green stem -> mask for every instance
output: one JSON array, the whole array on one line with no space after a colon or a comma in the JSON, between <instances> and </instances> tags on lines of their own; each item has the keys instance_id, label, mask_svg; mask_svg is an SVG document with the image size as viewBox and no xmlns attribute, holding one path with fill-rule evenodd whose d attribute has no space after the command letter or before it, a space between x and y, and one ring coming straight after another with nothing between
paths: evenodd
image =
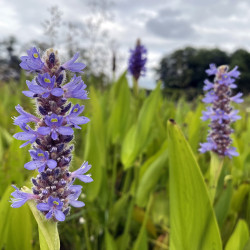
<instances>
[{"instance_id":1,"label":"green stem","mask_svg":"<svg viewBox=\"0 0 250 250\"><path fill-rule=\"evenodd\" d=\"M89 233L88 229L87 220L86 220L84 224L84 231L85 241L87 248L87 250L91 250L92 248L91 247Z\"/></svg>"},{"instance_id":2,"label":"green stem","mask_svg":"<svg viewBox=\"0 0 250 250\"><path fill-rule=\"evenodd\" d=\"M138 95L138 90L139 92L138 85L138 80L136 80L133 76L133 86L134 96L137 97Z\"/></svg>"},{"instance_id":3,"label":"green stem","mask_svg":"<svg viewBox=\"0 0 250 250\"><path fill-rule=\"evenodd\" d=\"M216 154L215 153L211 153L210 173L210 178L209 187L210 197L212 204L213 204L216 192L218 181L222 170L224 159L220 157Z\"/></svg>"}]
</instances>

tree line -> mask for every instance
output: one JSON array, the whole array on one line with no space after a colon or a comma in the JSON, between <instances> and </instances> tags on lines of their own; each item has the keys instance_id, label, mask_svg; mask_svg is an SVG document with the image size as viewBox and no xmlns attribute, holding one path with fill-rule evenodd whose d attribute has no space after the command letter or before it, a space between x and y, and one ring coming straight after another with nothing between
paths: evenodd
<instances>
[{"instance_id":1,"label":"tree line","mask_svg":"<svg viewBox=\"0 0 250 250\"><path fill-rule=\"evenodd\" d=\"M209 66L209 64L214 63L219 66L224 64L228 65L232 68L237 65L241 73L240 79L237 81L240 91L246 93L250 91L250 53L243 49L239 49L234 52L230 54L217 48L213 49L198 49L191 47L186 47L186 48L177 50L170 54L163 57L160 61L159 66L155 69L156 71L157 78L163 82L164 89L172 89L183 90L194 89L199 92L202 92L203 85L204 80L208 77L205 71Z\"/></svg>"}]
</instances>

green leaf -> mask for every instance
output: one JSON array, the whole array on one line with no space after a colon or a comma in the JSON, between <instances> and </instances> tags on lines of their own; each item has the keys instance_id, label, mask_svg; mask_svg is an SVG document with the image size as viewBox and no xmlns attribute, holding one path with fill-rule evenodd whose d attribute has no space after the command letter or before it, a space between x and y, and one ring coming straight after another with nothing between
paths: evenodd
<instances>
[{"instance_id":1,"label":"green leaf","mask_svg":"<svg viewBox=\"0 0 250 250\"><path fill-rule=\"evenodd\" d=\"M166 143L164 143L163 148L159 150L160 154L157 152L152 158L153 158L153 162L147 167L147 169L141 178L139 184L136 195L136 203L137 205L142 207L146 206L147 203L149 198L150 193L154 188L155 187L157 182L162 175L163 173L164 175L163 168L166 166L167 162L167 150ZM144 167L142 166L141 170L143 171ZM151 161L151 158L148 160L149 161ZM147 166L147 162L145 163Z\"/></svg>"},{"instance_id":2,"label":"green leaf","mask_svg":"<svg viewBox=\"0 0 250 250\"><path fill-rule=\"evenodd\" d=\"M232 210L233 210L238 213L241 209L245 198L249 192L250 188L250 185L246 183L242 183L234 193L232 198L231 205Z\"/></svg>"},{"instance_id":3,"label":"green leaf","mask_svg":"<svg viewBox=\"0 0 250 250\"><path fill-rule=\"evenodd\" d=\"M25 205L19 208L11 208L10 206L10 213L8 219L8 234L6 238L6 250L20 249L31 250L32 248L32 240L33 234L32 229L31 214L28 206L25 203Z\"/></svg>"},{"instance_id":4,"label":"green leaf","mask_svg":"<svg viewBox=\"0 0 250 250\"><path fill-rule=\"evenodd\" d=\"M228 241L226 245L225 250L243 250L248 241L249 237L249 230L247 224L244 220L239 220L235 229L233 233Z\"/></svg>"},{"instance_id":5,"label":"green leaf","mask_svg":"<svg viewBox=\"0 0 250 250\"><path fill-rule=\"evenodd\" d=\"M37 205L35 201L29 199L28 204L37 222L39 230L39 234L40 248L42 250L59 250L60 248L60 241L57 227L57 223L52 220L47 220L43 214L37 209L36 205ZM25 192L30 192L28 188L27 189L26 187Z\"/></svg>"},{"instance_id":6,"label":"green leaf","mask_svg":"<svg viewBox=\"0 0 250 250\"><path fill-rule=\"evenodd\" d=\"M201 172L197 162L189 145L181 131L174 121L170 120L168 123L169 143L170 176L170 227L171 231L170 238L170 249L173 250L222 250L222 244L217 223L206 186Z\"/></svg>"},{"instance_id":7,"label":"green leaf","mask_svg":"<svg viewBox=\"0 0 250 250\"><path fill-rule=\"evenodd\" d=\"M121 141L127 131L129 123L130 123L130 103L131 95L126 76L125 72L118 81L113 85L116 87L114 92L115 92L113 99L110 106L111 106L111 114L108 123L108 130L109 138L111 138L112 143L116 143L119 139Z\"/></svg>"},{"instance_id":8,"label":"green leaf","mask_svg":"<svg viewBox=\"0 0 250 250\"><path fill-rule=\"evenodd\" d=\"M92 116L91 120L88 125L86 140L86 145L84 155L84 159L89 162L92 166L90 172L94 181L92 183L88 183L88 187L86 190L87 199L93 201L97 196L99 192L101 187L102 179L103 173L102 175L103 168L106 163L106 146L105 137L106 133L103 114L103 111L101 103L94 88L90 88L90 97L92 109Z\"/></svg>"},{"instance_id":9,"label":"green leaf","mask_svg":"<svg viewBox=\"0 0 250 250\"><path fill-rule=\"evenodd\" d=\"M218 198L218 200L215 205L215 211L217 219L218 224L220 228L221 228L226 219L227 216L229 211L233 192L233 185L231 180L229 180L226 187L223 190L221 194Z\"/></svg>"},{"instance_id":10,"label":"green leaf","mask_svg":"<svg viewBox=\"0 0 250 250\"><path fill-rule=\"evenodd\" d=\"M122 162L125 168L126 169L132 166L137 156L141 153L149 135L150 129L157 110L158 105L161 99L160 83L157 87L144 102L139 114L137 122L132 126L128 132L122 145L122 149L121 156Z\"/></svg>"},{"instance_id":11,"label":"green leaf","mask_svg":"<svg viewBox=\"0 0 250 250\"><path fill-rule=\"evenodd\" d=\"M0 202L0 239L0 249L2 249L4 245L5 239L5 238L7 231L6 229L8 224L8 221L10 210L11 209L9 199L10 199L10 195L13 190L14 189L10 186L9 186L4 193Z\"/></svg>"},{"instance_id":12,"label":"green leaf","mask_svg":"<svg viewBox=\"0 0 250 250\"><path fill-rule=\"evenodd\" d=\"M200 122L201 120L202 110L204 109L204 105L199 105L194 113L190 113L189 117L186 117L186 122L188 125L188 135L190 146L191 146L193 151L196 152L198 147L201 136L201 134L199 133L197 133L197 131L201 131L201 127L202 123Z\"/></svg>"}]
</instances>

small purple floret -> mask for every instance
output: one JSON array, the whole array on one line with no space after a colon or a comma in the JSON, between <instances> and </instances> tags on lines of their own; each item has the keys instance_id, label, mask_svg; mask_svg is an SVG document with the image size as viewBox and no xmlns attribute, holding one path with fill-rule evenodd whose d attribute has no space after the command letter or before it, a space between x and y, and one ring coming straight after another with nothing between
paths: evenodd
<instances>
[{"instance_id":1,"label":"small purple floret","mask_svg":"<svg viewBox=\"0 0 250 250\"><path fill-rule=\"evenodd\" d=\"M85 162L79 169L71 173L71 177L73 178L77 178L82 181L86 183L92 182L94 180L88 175L84 175L84 173L86 173L91 167L92 166L87 163L89 162Z\"/></svg>"},{"instance_id":2,"label":"small purple floret","mask_svg":"<svg viewBox=\"0 0 250 250\"><path fill-rule=\"evenodd\" d=\"M60 200L59 198L53 198L51 195L48 199L48 203L40 203L37 205L37 209L43 212L48 212L46 215L46 219L50 219L54 216L56 220L60 221L64 221L65 220L65 216L63 212L62 211L63 204Z\"/></svg>"},{"instance_id":3,"label":"small purple floret","mask_svg":"<svg viewBox=\"0 0 250 250\"><path fill-rule=\"evenodd\" d=\"M66 120L68 125L71 125L78 129L82 129L81 128L80 126L77 125L80 125L88 123L90 121L89 118L83 116L79 116L83 111L84 110L84 106L80 106L79 104L76 104L71 110L70 114L67 117L66 115Z\"/></svg>"},{"instance_id":4,"label":"small purple floret","mask_svg":"<svg viewBox=\"0 0 250 250\"><path fill-rule=\"evenodd\" d=\"M34 143L38 136L38 135L37 131L32 130L27 124L23 123L20 127L23 131L24 132L20 132L13 135L13 136L15 139L27 141L28 142L26 142L19 147L21 148L29 144L30 144Z\"/></svg>"},{"instance_id":5,"label":"small purple floret","mask_svg":"<svg viewBox=\"0 0 250 250\"><path fill-rule=\"evenodd\" d=\"M11 195L15 198L11 198L11 203L12 201L11 207L16 208L20 207L25 204L28 200L32 199L36 199L38 198L37 195L35 195L33 194L20 191L15 185L11 185L17 190L11 193Z\"/></svg>"},{"instance_id":6,"label":"small purple floret","mask_svg":"<svg viewBox=\"0 0 250 250\"><path fill-rule=\"evenodd\" d=\"M53 140L57 140L58 138L58 134L65 135L72 135L74 132L72 128L70 127L62 126L63 121L63 117L62 116L58 116L55 114L50 115L52 116L46 116L45 121L45 122L48 127L44 127L44 126L38 128L38 133L42 135L49 135L51 132L51 137Z\"/></svg>"},{"instance_id":7,"label":"small purple floret","mask_svg":"<svg viewBox=\"0 0 250 250\"><path fill-rule=\"evenodd\" d=\"M85 91L86 86L82 80L81 77L76 77L76 75L74 75L70 82L62 86L62 88L64 91L65 92L64 95L65 98L73 98L84 99L88 99L86 89Z\"/></svg>"},{"instance_id":8,"label":"small purple floret","mask_svg":"<svg viewBox=\"0 0 250 250\"><path fill-rule=\"evenodd\" d=\"M69 189L71 193L68 197L69 202L71 206L76 207L81 207L85 206L85 203L81 201L78 201L78 199L81 193L82 186L78 185L71 185Z\"/></svg>"},{"instance_id":9,"label":"small purple floret","mask_svg":"<svg viewBox=\"0 0 250 250\"><path fill-rule=\"evenodd\" d=\"M22 125L24 123L32 122L37 123L41 120L37 117L23 110L23 109L19 104L15 107L18 112L19 112L20 116L16 117L14 117L14 124L17 125Z\"/></svg>"},{"instance_id":10,"label":"small purple floret","mask_svg":"<svg viewBox=\"0 0 250 250\"><path fill-rule=\"evenodd\" d=\"M73 57L73 58L69 60L69 61L65 63L61 66L63 68L61 69L68 70L74 72L83 73L82 71L86 66L86 65L82 63L78 63L74 62L78 59L79 55L79 53L76 53Z\"/></svg>"},{"instance_id":11,"label":"small purple floret","mask_svg":"<svg viewBox=\"0 0 250 250\"><path fill-rule=\"evenodd\" d=\"M22 62L20 64L21 68L23 68L23 69L31 72L34 71L39 72L43 69L44 65L44 64L40 57L39 53L35 47L34 47L27 51L28 56L22 56L21 58Z\"/></svg>"},{"instance_id":12,"label":"small purple floret","mask_svg":"<svg viewBox=\"0 0 250 250\"><path fill-rule=\"evenodd\" d=\"M43 172L44 171L46 166L47 166L51 169L53 169L57 166L57 162L55 160L51 159L49 159L49 153L40 149L35 150L31 150L29 151L31 156L33 159L33 160L25 164L24 167L29 170L33 170L38 169L39 172Z\"/></svg>"}]
</instances>

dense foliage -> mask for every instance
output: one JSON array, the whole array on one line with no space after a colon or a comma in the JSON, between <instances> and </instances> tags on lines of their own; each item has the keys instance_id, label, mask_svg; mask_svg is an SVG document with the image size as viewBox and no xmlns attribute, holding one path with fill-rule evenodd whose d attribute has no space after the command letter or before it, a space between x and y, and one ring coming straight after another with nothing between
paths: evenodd
<instances>
[{"instance_id":1,"label":"dense foliage","mask_svg":"<svg viewBox=\"0 0 250 250\"><path fill-rule=\"evenodd\" d=\"M199 143L206 139L207 124L200 119L204 105L198 98L192 102L188 102L181 98L177 102L162 96L160 84L147 96L142 89L136 99L130 91L125 73L104 92L92 87L89 88L90 100L80 102L86 106L85 114L92 121L86 126L75 133L76 147L71 169L76 170L85 158L92 166L91 172L94 181L82 190L87 194L79 199L87 203L85 208L74 208L70 216L66 217L66 223L59 224L61 249L136 249L168 249L171 243L171 250L180 250L184 249L201 250L222 249L222 245L228 250L245 249L249 246L250 208L250 160L249 139L250 135L249 100L239 107L242 119L234 124L235 132L233 136L234 145L241 156L225 160L213 206L210 201L208 193L210 154L198 154ZM1 163L0 174L0 249L39 249L37 225L27 205L17 209L10 208L11 182L19 186L26 182L29 187L31 175L36 175L25 170L23 165L31 159L26 149L19 149L21 142L13 139L12 134L21 131L13 126L11 116L16 116L15 106L19 103L30 113L33 108L21 93L25 85L23 78L18 85L14 81L7 84L1 83L0 97L2 102L0 108L0 159Z\"/></svg>"}]
</instances>

